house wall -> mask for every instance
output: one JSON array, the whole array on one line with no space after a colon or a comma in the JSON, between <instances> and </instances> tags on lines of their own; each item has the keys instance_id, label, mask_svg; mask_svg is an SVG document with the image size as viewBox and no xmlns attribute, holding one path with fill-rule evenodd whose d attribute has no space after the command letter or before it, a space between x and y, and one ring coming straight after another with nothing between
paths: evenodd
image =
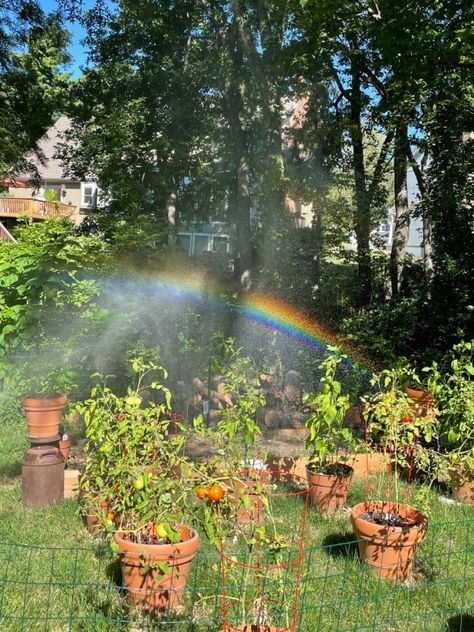
<instances>
[{"instance_id":1,"label":"house wall","mask_svg":"<svg viewBox=\"0 0 474 632\"><path fill-rule=\"evenodd\" d=\"M26 188L19 188L9 187L8 192L8 196L15 198L31 198L42 199L45 190L49 188L48 185L56 186L61 183L62 187L61 203L73 206L76 208L75 214L70 217L76 225L80 223L84 216L80 213L81 201L81 183L77 181L71 182L45 181L39 189L30 187Z\"/></svg>"}]
</instances>

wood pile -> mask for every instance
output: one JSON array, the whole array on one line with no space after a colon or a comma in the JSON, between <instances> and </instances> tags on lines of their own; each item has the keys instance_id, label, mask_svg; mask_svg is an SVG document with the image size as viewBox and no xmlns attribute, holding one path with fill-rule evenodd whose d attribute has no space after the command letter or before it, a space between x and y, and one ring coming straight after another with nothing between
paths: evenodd
<instances>
[{"instance_id":1,"label":"wood pile","mask_svg":"<svg viewBox=\"0 0 474 632\"><path fill-rule=\"evenodd\" d=\"M266 404L258 410L258 420L261 427L267 429L290 428L302 428L308 411L303 404L303 391L301 375L297 371L291 370L285 374L283 380L279 381L269 374L261 374L256 385L256 392L265 396ZM229 392L229 388L224 377L217 375L212 377L209 385L197 377L192 380L193 390L191 403L195 410L207 414L207 406L209 406L209 422L214 427L220 418L221 413L219 412L231 407L238 399L238 394L234 392Z\"/></svg>"}]
</instances>

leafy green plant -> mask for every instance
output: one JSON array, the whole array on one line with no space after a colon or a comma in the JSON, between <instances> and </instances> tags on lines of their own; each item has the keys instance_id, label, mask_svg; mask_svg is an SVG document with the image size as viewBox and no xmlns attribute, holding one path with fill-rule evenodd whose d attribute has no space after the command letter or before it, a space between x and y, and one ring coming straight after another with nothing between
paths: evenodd
<instances>
[{"instance_id":1,"label":"leafy green plant","mask_svg":"<svg viewBox=\"0 0 474 632\"><path fill-rule=\"evenodd\" d=\"M116 528L136 542L175 541L179 535L173 525L183 519L188 498L192 489L191 482L177 474L178 470L185 462L183 451L184 442L183 425L170 417L171 403L171 393L163 382L167 377L166 371L160 366L140 358L129 360L137 382L133 387L129 386L123 396L116 395L103 381L92 388L90 399L77 405L77 410L84 416L86 429L86 467L81 482L82 497L88 509L93 509L101 501L105 501L113 519L104 520L104 526L111 534ZM163 394L163 404L149 403L143 408L142 393L149 385ZM169 433L170 424L173 424L173 434Z\"/></svg>"},{"instance_id":2,"label":"leafy green plant","mask_svg":"<svg viewBox=\"0 0 474 632\"><path fill-rule=\"evenodd\" d=\"M349 406L349 398L341 392L341 384L336 378L336 369L345 357L337 352L336 348L331 348L332 353L321 363L320 367L325 372L320 380L321 390L316 393L305 393L303 401L311 410L305 421L309 434L306 440L306 446L310 453L310 461L309 468L321 473L337 473L338 464L333 461L339 450L355 443L352 431L344 425L345 414Z\"/></svg>"},{"instance_id":3,"label":"leafy green plant","mask_svg":"<svg viewBox=\"0 0 474 632\"><path fill-rule=\"evenodd\" d=\"M437 403L438 413L438 424L442 451L438 460L440 470L444 472L444 476L456 483L461 477L473 479L474 475L474 341L458 343L442 362L441 366L434 362L431 366L424 369L427 375L429 388L432 392Z\"/></svg>"},{"instance_id":4,"label":"leafy green plant","mask_svg":"<svg viewBox=\"0 0 474 632\"><path fill-rule=\"evenodd\" d=\"M53 189L46 189L43 196L45 201L47 202L54 203L54 204L59 206L60 201L58 197L58 192Z\"/></svg>"},{"instance_id":5,"label":"leafy green plant","mask_svg":"<svg viewBox=\"0 0 474 632\"><path fill-rule=\"evenodd\" d=\"M369 437L374 444L391 455L395 468L394 484L395 502L398 502L398 468L409 468L415 465L418 470L428 473L432 464L431 456L432 452L430 445L437 434L436 415L436 409L420 409L414 406L412 402L405 392L404 385L409 381L413 380L413 371L409 368L402 369L394 368L385 370L372 377L371 384L376 393L365 399L365 406L364 413L368 427Z\"/></svg>"},{"instance_id":6,"label":"leafy green plant","mask_svg":"<svg viewBox=\"0 0 474 632\"><path fill-rule=\"evenodd\" d=\"M257 420L258 408L265 405L265 398L260 389L257 372L253 365L251 358L240 356L241 350L234 348L234 339L227 339L225 346L225 354L226 362L221 366L225 390L233 403L220 411L220 418L217 424L217 434L223 440L220 442L223 456L226 461L233 464L231 469L240 463L240 468L247 465L246 461L256 458L252 453L256 435L261 433Z\"/></svg>"}]
</instances>

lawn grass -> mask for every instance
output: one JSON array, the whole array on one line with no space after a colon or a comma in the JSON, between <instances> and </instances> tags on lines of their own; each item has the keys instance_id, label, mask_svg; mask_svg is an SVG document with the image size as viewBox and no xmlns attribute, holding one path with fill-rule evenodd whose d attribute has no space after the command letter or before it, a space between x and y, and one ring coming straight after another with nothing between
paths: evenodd
<instances>
[{"instance_id":1,"label":"lawn grass","mask_svg":"<svg viewBox=\"0 0 474 632\"><path fill-rule=\"evenodd\" d=\"M217 631L222 629L220 555L203 541L189 578L184 609L179 613L166 613L154 621L124 607L120 586L120 572L114 557L104 545L88 533L79 514L77 500L66 500L61 505L38 509L22 506L19 460L27 446L23 425L4 426L0 457L0 632L41 631L80 631L95 632L148 630L154 628L173 630ZM427 535L419 549L415 571L410 581L403 584L384 581L359 561L347 510L325 518L310 508L305 531L305 548L300 585L299 628L302 632L411 631L474 630L474 507L441 502L438 489L429 493L429 527ZM278 577L273 571L260 575L273 625L284 625L287 606L291 606L295 587L294 569L284 569ZM300 497L273 499L272 506L278 530L285 534L299 533L303 504ZM242 596L242 568L226 565L229 598ZM365 481L358 479L351 484L348 506L361 502L365 493ZM247 576L246 598L255 599L256 576ZM418 486L412 485L412 497L417 495ZM406 483L401 483L403 496Z\"/></svg>"}]
</instances>

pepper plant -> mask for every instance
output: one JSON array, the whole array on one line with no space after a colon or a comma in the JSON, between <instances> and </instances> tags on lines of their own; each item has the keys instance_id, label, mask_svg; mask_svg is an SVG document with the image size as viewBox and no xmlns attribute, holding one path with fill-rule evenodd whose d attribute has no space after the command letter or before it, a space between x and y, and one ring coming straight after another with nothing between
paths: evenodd
<instances>
[{"instance_id":1,"label":"pepper plant","mask_svg":"<svg viewBox=\"0 0 474 632\"><path fill-rule=\"evenodd\" d=\"M338 451L354 444L354 437L352 431L344 425L345 414L349 406L349 398L342 393L341 383L336 379L337 367L346 357L335 348L330 349L334 352L321 363L319 368L323 369L324 373L320 380L321 388L318 392L304 394L303 403L311 409L306 419L305 424L309 432L306 441L306 447L310 452L310 458L309 469L319 473L330 474L337 474L338 470L345 469L344 465L336 462Z\"/></svg>"}]
</instances>

